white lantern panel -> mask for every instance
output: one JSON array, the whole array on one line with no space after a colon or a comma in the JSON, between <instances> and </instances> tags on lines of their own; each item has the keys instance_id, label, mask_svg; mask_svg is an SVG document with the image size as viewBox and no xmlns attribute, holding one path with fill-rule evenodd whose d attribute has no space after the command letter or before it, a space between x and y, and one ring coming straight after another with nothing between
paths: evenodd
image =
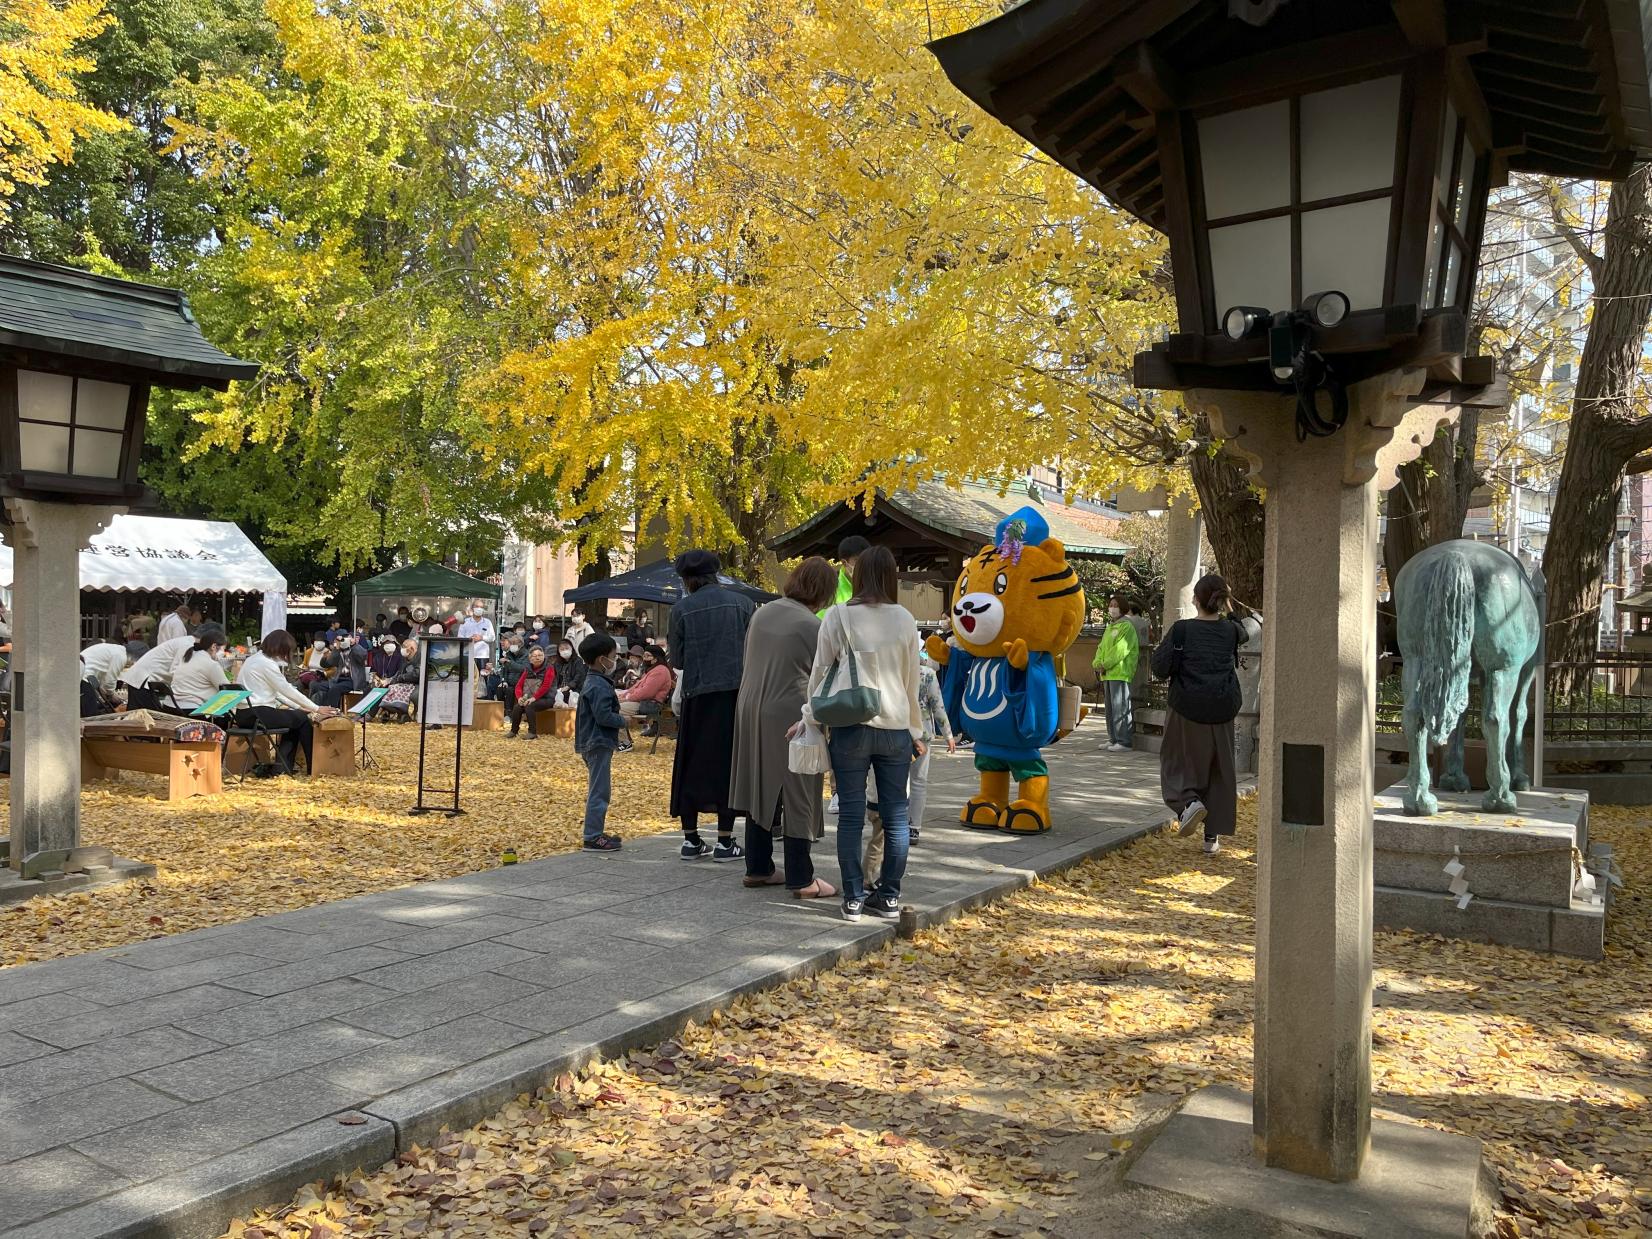
<instances>
[{"instance_id":1,"label":"white lantern panel","mask_svg":"<svg viewBox=\"0 0 1652 1239\"><path fill-rule=\"evenodd\" d=\"M75 422L77 426L88 426L119 431L124 431L130 389L127 385L82 378L78 382L75 409Z\"/></svg>"},{"instance_id":2,"label":"white lantern panel","mask_svg":"<svg viewBox=\"0 0 1652 1239\"><path fill-rule=\"evenodd\" d=\"M1210 229L1208 233L1216 310L1218 317L1234 306L1252 306L1272 310L1291 309L1291 230L1289 217L1278 217Z\"/></svg>"},{"instance_id":3,"label":"white lantern panel","mask_svg":"<svg viewBox=\"0 0 1652 1239\"><path fill-rule=\"evenodd\" d=\"M61 474L68 474L69 440L70 432L68 426L50 425L22 421L19 426L21 466L24 470Z\"/></svg>"},{"instance_id":4,"label":"white lantern panel","mask_svg":"<svg viewBox=\"0 0 1652 1239\"><path fill-rule=\"evenodd\" d=\"M55 422L65 425L69 424L74 380L68 376L19 369L17 375L19 416L26 419Z\"/></svg>"},{"instance_id":5,"label":"white lantern panel","mask_svg":"<svg viewBox=\"0 0 1652 1239\"><path fill-rule=\"evenodd\" d=\"M1455 206L1455 221L1458 231L1467 236L1470 206L1473 199L1474 178L1476 165L1476 154L1473 147L1466 139L1463 143L1456 189Z\"/></svg>"},{"instance_id":6,"label":"white lantern panel","mask_svg":"<svg viewBox=\"0 0 1652 1239\"><path fill-rule=\"evenodd\" d=\"M1436 186L1436 196L1441 204L1448 206L1452 180L1452 173L1458 134L1458 117L1453 105L1448 101L1441 140Z\"/></svg>"},{"instance_id":7,"label":"white lantern panel","mask_svg":"<svg viewBox=\"0 0 1652 1239\"><path fill-rule=\"evenodd\" d=\"M1392 187L1400 96L1400 77L1392 76L1305 95L1300 100L1301 199L1308 202Z\"/></svg>"},{"instance_id":8,"label":"white lantern panel","mask_svg":"<svg viewBox=\"0 0 1652 1239\"><path fill-rule=\"evenodd\" d=\"M1390 199L1383 198L1305 212L1301 218L1301 257L1303 297L1326 291L1339 291L1348 296L1351 310L1375 309L1383 304L1389 229Z\"/></svg>"},{"instance_id":9,"label":"white lantern panel","mask_svg":"<svg viewBox=\"0 0 1652 1239\"><path fill-rule=\"evenodd\" d=\"M1444 227L1437 217L1432 222L1428 246L1423 303L1425 308L1436 308L1439 303L1436 296L1440 250Z\"/></svg>"},{"instance_id":10,"label":"white lantern panel","mask_svg":"<svg viewBox=\"0 0 1652 1239\"><path fill-rule=\"evenodd\" d=\"M74 443L74 456L72 472L77 476L110 479L119 477L123 437L120 433L76 428Z\"/></svg>"},{"instance_id":11,"label":"white lantern panel","mask_svg":"<svg viewBox=\"0 0 1652 1239\"><path fill-rule=\"evenodd\" d=\"M1283 101L1204 118L1198 121L1199 156L1203 171L1206 219L1211 220L1288 206L1290 202L1290 162L1289 103Z\"/></svg>"},{"instance_id":12,"label":"white lantern panel","mask_svg":"<svg viewBox=\"0 0 1652 1239\"><path fill-rule=\"evenodd\" d=\"M1455 242L1449 242L1444 281L1440 306L1451 306L1457 302L1462 263L1462 250Z\"/></svg>"}]
</instances>

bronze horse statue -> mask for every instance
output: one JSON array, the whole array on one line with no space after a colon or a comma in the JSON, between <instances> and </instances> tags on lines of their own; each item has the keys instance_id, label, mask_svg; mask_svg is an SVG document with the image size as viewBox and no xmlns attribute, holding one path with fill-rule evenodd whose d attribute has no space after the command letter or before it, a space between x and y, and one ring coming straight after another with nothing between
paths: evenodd
<instances>
[{"instance_id":1,"label":"bronze horse statue","mask_svg":"<svg viewBox=\"0 0 1652 1239\"><path fill-rule=\"evenodd\" d=\"M1482 734L1486 745L1487 790L1481 802L1485 812L1510 812L1518 808L1514 792L1530 788L1523 745L1529 691L1541 658L1546 587L1539 570L1527 571L1513 555L1494 545L1461 539L1429 547L1409 560L1395 579L1393 593L1403 665L1404 727L1410 754L1403 808L1409 815L1426 816L1436 813L1439 803L1430 789L1429 753L1432 745L1450 743L1440 786L1456 793L1471 788L1463 767L1462 716L1466 712L1471 668L1479 670L1483 692Z\"/></svg>"}]
</instances>

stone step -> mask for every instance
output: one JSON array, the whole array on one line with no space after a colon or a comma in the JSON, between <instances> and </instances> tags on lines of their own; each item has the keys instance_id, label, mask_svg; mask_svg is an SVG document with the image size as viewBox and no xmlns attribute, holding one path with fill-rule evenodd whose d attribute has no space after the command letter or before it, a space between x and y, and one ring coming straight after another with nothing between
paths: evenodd
<instances>
[{"instance_id":1,"label":"stone step","mask_svg":"<svg viewBox=\"0 0 1652 1239\"><path fill-rule=\"evenodd\" d=\"M1376 928L1406 930L1591 959L1604 957L1605 906L1576 903L1561 907L1476 898L1460 911L1453 895L1376 886L1373 916Z\"/></svg>"}]
</instances>

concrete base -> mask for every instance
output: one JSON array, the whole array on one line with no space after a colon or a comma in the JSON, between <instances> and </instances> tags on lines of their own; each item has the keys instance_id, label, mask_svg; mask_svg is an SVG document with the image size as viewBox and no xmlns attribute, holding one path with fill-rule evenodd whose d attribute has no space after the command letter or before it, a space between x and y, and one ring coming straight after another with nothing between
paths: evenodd
<instances>
[{"instance_id":1,"label":"concrete base","mask_svg":"<svg viewBox=\"0 0 1652 1239\"><path fill-rule=\"evenodd\" d=\"M1478 792L1438 794L1439 812L1431 817L1408 816L1403 809L1403 784L1388 788L1376 797L1373 819L1374 877L1376 886L1446 894L1452 880L1443 867L1456 854L1466 868L1462 877L1475 897L1569 909L1575 876L1572 853L1588 854L1588 797L1586 793L1537 789L1518 793L1516 813L1483 812Z\"/></svg>"},{"instance_id":2,"label":"concrete base","mask_svg":"<svg viewBox=\"0 0 1652 1239\"><path fill-rule=\"evenodd\" d=\"M1606 906L1576 902L1568 908L1476 898L1460 911L1452 895L1377 886L1375 892L1374 923L1378 929L1403 929L1448 937L1592 959L1604 958Z\"/></svg>"},{"instance_id":3,"label":"concrete base","mask_svg":"<svg viewBox=\"0 0 1652 1239\"><path fill-rule=\"evenodd\" d=\"M1210 1087L1195 1093L1140 1157L1125 1178L1135 1188L1154 1189L1322 1235L1388 1239L1460 1239L1482 1235L1490 1228L1489 1202L1481 1196L1481 1142L1373 1116L1370 1148L1359 1180L1333 1183L1263 1166L1253 1151L1251 1097L1230 1088Z\"/></svg>"},{"instance_id":4,"label":"concrete base","mask_svg":"<svg viewBox=\"0 0 1652 1239\"><path fill-rule=\"evenodd\" d=\"M12 868L0 866L0 907L22 902L39 895L54 895L89 889L135 879L153 878L157 873L156 865L106 855L73 871L54 871L37 878L23 878Z\"/></svg>"}]
</instances>

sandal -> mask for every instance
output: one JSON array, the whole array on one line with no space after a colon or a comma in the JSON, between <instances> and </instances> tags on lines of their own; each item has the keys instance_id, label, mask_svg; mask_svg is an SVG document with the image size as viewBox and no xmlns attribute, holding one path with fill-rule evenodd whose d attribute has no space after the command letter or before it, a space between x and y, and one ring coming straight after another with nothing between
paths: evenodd
<instances>
[{"instance_id":1,"label":"sandal","mask_svg":"<svg viewBox=\"0 0 1652 1239\"><path fill-rule=\"evenodd\" d=\"M760 877L745 875L742 880L744 886L748 888L756 888L783 884L785 880L783 871L777 868L766 876Z\"/></svg>"},{"instance_id":2,"label":"sandal","mask_svg":"<svg viewBox=\"0 0 1652 1239\"><path fill-rule=\"evenodd\" d=\"M821 879L817 878L808 886L794 891L793 896L798 899L814 899L835 897L839 893L833 886Z\"/></svg>"}]
</instances>

